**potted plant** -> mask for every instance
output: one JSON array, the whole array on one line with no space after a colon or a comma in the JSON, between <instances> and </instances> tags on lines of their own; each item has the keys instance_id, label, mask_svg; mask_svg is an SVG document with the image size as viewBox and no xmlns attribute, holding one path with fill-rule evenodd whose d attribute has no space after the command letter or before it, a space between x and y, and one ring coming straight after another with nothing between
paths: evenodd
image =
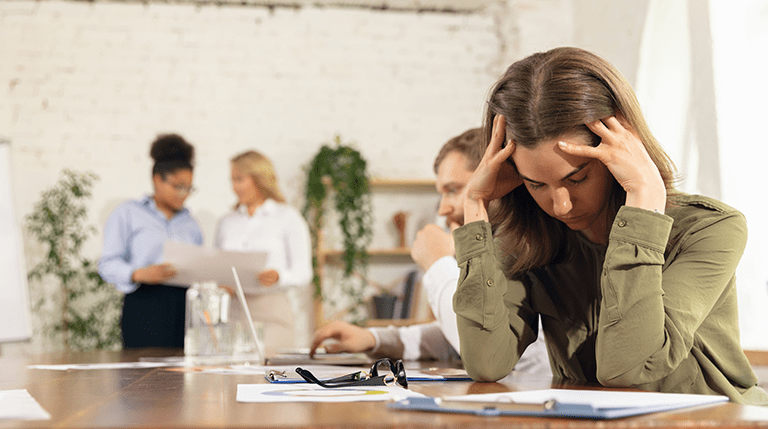
<instances>
[{"instance_id":1,"label":"potted plant","mask_svg":"<svg viewBox=\"0 0 768 429\"><path fill-rule=\"evenodd\" d=\"M43 320L42 332L53 338L58 338L66 349L84 350L98 348L116 348L121 342L119 324L121 296L117 290L102 280L98 274L96 264L81 255L82 246L88 237L95 232L95 227L85 224L86 210L85 201L91 197L91 189L98 176L92 173L80 173L65 169L56 185L42 194L32 213L26 217L26 229L43 247L45 257L28 272L33 300L33 309Z\"/></svg>"},{"instance_id":2,"label":"potted plant","mask_svg":"<svg viewBox=\"0 0 768 429\"><path fill-rule=\"evenodd\" d=\"M364 274L368 263L367 249L372 236L372 221L369 183L365 161L359 151L343 143L340 136L336 135L332 145L324 144L306 168L307 174L305 201L303 212L308 221L313 244L313 263L315 294L316 300L324 297L319 270L318 249L319 236L323 226L325 211L324 203L330 191L333 195L333 206L338 216L343 240L343 248L341 257L343 268L340 285L342 293L352 304L353 321L359 322L365 319L360 315L366 283L361 276L352 274Z\"/></svg>"}]
</instances>

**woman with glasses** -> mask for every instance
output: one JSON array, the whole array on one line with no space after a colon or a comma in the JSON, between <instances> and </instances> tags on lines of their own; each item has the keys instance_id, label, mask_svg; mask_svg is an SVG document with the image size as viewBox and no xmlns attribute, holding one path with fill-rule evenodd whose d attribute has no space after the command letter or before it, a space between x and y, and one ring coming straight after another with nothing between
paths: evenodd
<instances>
[{"instance_id":1,"label":"woman with glasses","mask_svg":"<svg viewBox=\"0 0 768 429\"><path fill-rule=\"evenodd\" d=\"M256 291L244 290L252 317L265 323L264 340L267 355L279 348L294 348L295 319L298 312L298 299L295 295L297 288L308 285L312 277L311 254L311 241L308 225L297 209L287 204L278 186L274 166L268 158L256 151L248 151L235 156L231 161L231 177L233 190L237 197L237 201L232 212L224 216L218 223L215 241L216 248L231 251L261 251L267 254L266 268L257 275L258 284L263 287Z\"/></svg>"},{"instance_id":2,"label":"woman with glasses","mask_svg":"<svg viewBox=\"0 0 768 429\"><path fill-rule=\"evenodd\" d=\"M164 284L177 273L172 266L161 262L164 242L170 240L199 245L203 243L202 233L197 222L183 204L192 191L194 148L178 134L159 135L151 146L150 155L154 160L152 172L153 194L140 199L124 202L113 211L105 224L103 248L99 266L99 273L104 280L115 285L117 289L125 294L121 323L123 348L156 347L184 347L185 310L185 288Z\"/></svg>"}]
</instances>

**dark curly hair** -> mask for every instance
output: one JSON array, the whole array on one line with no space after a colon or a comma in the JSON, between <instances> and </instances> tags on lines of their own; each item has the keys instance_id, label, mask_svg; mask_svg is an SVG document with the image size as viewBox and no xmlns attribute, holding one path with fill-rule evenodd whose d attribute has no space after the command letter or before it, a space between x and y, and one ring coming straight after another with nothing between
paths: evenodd
<instances>
[{"instance_id":1,"label":"dark curly hair","mask_svg":"<svg viewBox=\"0 0 768 429\"><path fill-rule=\"evenodd\" d=\"M150 155L155 161L152 171L152 176L159 174L164 180L168 174L172 174L178 170L193 170L194 156L194 147L178 134L160 134L154 141L151 146Z\"/></svg>"}]
</instances>

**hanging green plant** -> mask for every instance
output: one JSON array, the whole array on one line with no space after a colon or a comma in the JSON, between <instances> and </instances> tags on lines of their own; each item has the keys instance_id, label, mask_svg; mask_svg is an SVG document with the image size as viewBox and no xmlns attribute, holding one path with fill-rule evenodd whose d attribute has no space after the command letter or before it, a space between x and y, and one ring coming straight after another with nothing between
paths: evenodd
<instances>
[{"instance_id":1,"label":"hanging green plant","mask_svg":"<svg viewBox=\"0 0 768 429\"><path fill-rule=\"evenodd\" d=\"M327 196L329 182L334 194L334 207L339 216L339 223L343 237L343 251L342 258L345 278L351 280L352 273L364 273L368 260L367 248L372 236L372 218L368 176L366 170L366 162L358 151L344 144L340 136L335 135L332 146L323 145L318 153L306 168L307 172L306 198L303 213L309 224L313 245L313 264L315 292L317 297L322 297L318 267L317 243L324 216L324 201ZM366 286L363 280L355 279L361 283L344 292L362 304L362 289Z\"/></svg>"}]
</instances>

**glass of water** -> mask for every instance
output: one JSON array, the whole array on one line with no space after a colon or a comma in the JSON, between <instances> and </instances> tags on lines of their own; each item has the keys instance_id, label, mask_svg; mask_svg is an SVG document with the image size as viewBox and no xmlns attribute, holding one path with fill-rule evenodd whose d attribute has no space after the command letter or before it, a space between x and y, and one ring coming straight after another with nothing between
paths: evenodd
<instances>
[{"instance_id":1,"label":"glass of water","mask_svg":"<svg viewBox=\"0 0 768 429\"><path fill-rule=\"evenodd\" d=\"M230 319L231 303L231 298L228 292L224 289L211 282L193 284L186 292L186 317L184 351L186 356L229 356L233 354L233 327Z\"/></svg>"}]
</instances>

